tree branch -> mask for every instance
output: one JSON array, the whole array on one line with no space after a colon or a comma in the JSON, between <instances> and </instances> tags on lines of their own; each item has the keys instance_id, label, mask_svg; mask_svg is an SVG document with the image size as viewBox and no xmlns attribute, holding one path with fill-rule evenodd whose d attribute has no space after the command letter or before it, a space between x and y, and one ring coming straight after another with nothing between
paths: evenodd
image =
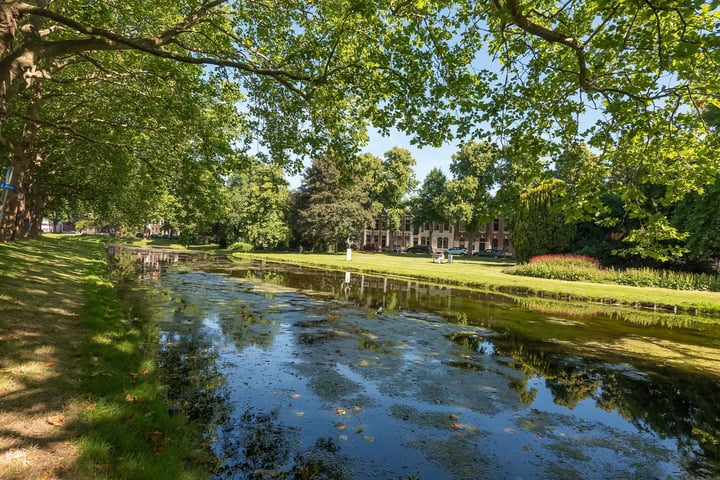
<instances>
[{"instance_id":1,"label":"tree branch","mask_svg":"<svg viewBox=\"0 0 720 480\"><path fill-rule=\"evenodd\" d=\"M141 51L158 57L184 63L199 65L211 65L229 68L256 75L270 77L294 93L307 100L309 94L294 83L299 82L314 86L326 83L326 79L280 69L270 68L244 61L224 59L208 56L195 56L167 51L163 47L177 42L177 37L202 18L208 15L211 9L226 2L228 0L214 0L201 5L181 22L155 37L130 38L105 29L84 25L74 20L46 9L23 4L19 9L22 13L41 16L95 38L69 40L40 44L46 58L54 56L93 50L103 50L108 51L129 49Z\"/></svg>"},{"instance_id":2,"label":"tree branch","mask_svg":"<svg viewBox=\"0 0 720 480\"><path fill-rule=\"evenodd\" d=\"M516 25L526 32L543 39L551 43L558 43L568 47L574 52L578 63L578 80L581 89L587 92L596 91L589 76L589 72L585 58L584 47L583 43L571 36L555 30L548 29L529 20L522 12L517 0L506 0L505 4L508 12Z\"/></svg>"}]
</instances>

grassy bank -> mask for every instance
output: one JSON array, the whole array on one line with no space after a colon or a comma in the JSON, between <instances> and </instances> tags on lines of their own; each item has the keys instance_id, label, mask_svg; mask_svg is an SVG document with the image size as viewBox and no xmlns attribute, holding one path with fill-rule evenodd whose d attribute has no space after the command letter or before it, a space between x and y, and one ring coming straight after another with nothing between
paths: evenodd
<instances>
[{"instance_id":1,"label":"grassy bank","mask_svg":"<svg viewBox=\"0 0 720 480\"><path fill-rule=\"evenodd\" d=\"M153 333L148 323L129 316L127 300L121 300L109 278L102 238L71 236L48 236L41 238L0 245L0 368L2 372L0 381L0 479L53 478L74 478L193 479L206 477L206 472L197 467L195 445L197 432L182 415L170 416L155 373L154 352Z\"/></svg>"},{"instance_id":2,"label":"grassy bank","mask_svg":"<svg viewBox=\"0 0 720 480\"><path fill-rule=\"evenodd\" d=\"M232 254L233 259L254 259L337 270L343 270L395 276L401 278L410 278L439 283L448 283L482 290L518 294L525 294L608 304L656 306L672 310L676 307L683 311L697 311L716 314L720 313L720 293L692 291L681 291L658 288L650 288L544 279L511 275L504 272L514 264L507 260L454 257L453 263L436 264L427 256L357 252L353 252L351 260L347 262L345 254L340 255L297 253L254 253L247 254Z\"/></svg>"}]
</instances>

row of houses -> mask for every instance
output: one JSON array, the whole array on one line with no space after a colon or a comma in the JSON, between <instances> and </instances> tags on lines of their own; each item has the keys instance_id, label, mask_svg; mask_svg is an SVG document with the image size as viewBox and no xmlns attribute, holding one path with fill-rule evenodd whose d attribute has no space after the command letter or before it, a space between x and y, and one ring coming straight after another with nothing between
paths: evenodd
<instances>
[{"instance_id":1,"label":"row of houses","mask_svg":"<svg viewBox=\"0 0 720 480\"><path fill-rule=\"evenodd\" d=\"M411 215L407 214L402 217L399 230L389 230L384 228L383 216L378 216L375 220L374 225L369 225L362 233L362 245L373 245L376 249L391 250L403 250L416 245L428 245L434 249L445 249L453 247L466 247L470 253L491 249L506 252L511 255L513 251L510 238L510 232L503 217L498 217L487 223L484 227L474 231L468 230L464 224L460 222L452 224L428 222L418 226L413 225Z\"/></svg>"}]
</instances>

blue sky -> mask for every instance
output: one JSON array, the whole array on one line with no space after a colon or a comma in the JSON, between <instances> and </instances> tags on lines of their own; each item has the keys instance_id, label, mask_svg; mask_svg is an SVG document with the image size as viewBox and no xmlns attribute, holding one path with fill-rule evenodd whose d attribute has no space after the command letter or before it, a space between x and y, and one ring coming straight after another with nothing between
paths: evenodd
<instances>
[{"instance_id":1,"label":"blue sky","mask_svg":"<svg viewBox=\"0 0 720 480\"><path fill-rule=\"evenodd\" d=\"M411 144L411 138L403 133L393 129L390 136L384 137L373 130L369 131L370 139L368 146L361 150L361 154L367 152L383 159L383 154L394 147L399 147L407 149L416 161L415 172L416 178L421 185L429 172L434 168L440 168L449 178L450 174L449 167L452 155L457 152L458 147L450 144L438 148L428 147L419 148ZM300 185L302 178L302 173L300 175L288 178L291 189L295 189Z\"/></svg>"},{"instance_id":2,"label":"blue sky","mask_svg":"<svg viewBox=\"0 0 720 480\"><path fill-rule=\"evenodd\" d=\"M446 175L450 176L449 166L451 162L451 158L458 150L457 146L449 144L439 148L435 148L429 147L419 148L411 144L410 137L400 132L393 130L391 137L383 137L376 133L371 132L370 141L369 146L362 151L371 153L382 158L384 153L396 146L407 149L412 155L416 162L415 172L417 180L422 183L429 172L434 168L440 168Z\"/></svg>"}]
</instances>

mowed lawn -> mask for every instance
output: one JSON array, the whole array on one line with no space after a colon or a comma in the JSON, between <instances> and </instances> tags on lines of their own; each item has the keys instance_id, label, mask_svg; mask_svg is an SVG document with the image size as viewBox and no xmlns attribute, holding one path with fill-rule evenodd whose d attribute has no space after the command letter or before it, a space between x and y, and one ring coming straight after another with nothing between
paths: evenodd
<instances>
[{"instance_id":1,"label":"mowed lawn","mask_svg":"<svg viewBox=\"0 0 720 480\"><path fill-rule=\"evenodd\" d=\"M544 294L577 300L610 302L631 305L636 303L663 306L676 306L683 309L700 309L720 312L720 292L682 291L658 288L649 288L597 283L554 280L520 276L507 273L514 265L512 260L454 256L452 264L445 261L441 264L434 263L428 255L396 254L352 251L351 260L346 260L346 254L331 254L272 252L235 253L230 256L237 261L244 259L254 259L344 271L353 271L415 279L438 283L447 283L487 291L500 291L511 294L518 293Z\"/></svg>"}]
</instances>

